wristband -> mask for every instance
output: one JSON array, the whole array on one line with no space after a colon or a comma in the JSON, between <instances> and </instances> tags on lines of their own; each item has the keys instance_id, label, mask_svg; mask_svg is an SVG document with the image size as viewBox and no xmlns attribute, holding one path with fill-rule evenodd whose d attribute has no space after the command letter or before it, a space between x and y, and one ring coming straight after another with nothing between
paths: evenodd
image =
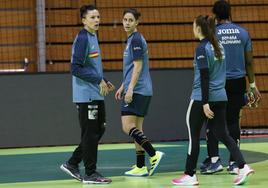
<instances>
[{"instance_id":1,"label":"wristband","mask_svg":"<svg viewBox=\"0 0 268 188\"><path fill-rule=\"evenodd\" d=\"M250 88L255 88L256 86L255 82L251 83L249 83Z\"/></svg>"}]
</instances>

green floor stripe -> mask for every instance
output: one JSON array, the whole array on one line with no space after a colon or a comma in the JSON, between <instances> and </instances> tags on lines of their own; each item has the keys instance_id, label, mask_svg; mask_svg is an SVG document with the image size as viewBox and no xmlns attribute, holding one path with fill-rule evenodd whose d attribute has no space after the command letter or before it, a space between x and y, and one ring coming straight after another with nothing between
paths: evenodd
<instances>
[{"instance_id":1,"label":"green floor stripe","mask_svg":"<svg viewBox=\"0 0 268 188\"><path fill-rule=\"evenodd\" d=\"M172 186L171 181L174 178L182 174L182 171L178 171L176 172L162 173L158 173L151 177L143 177L141 178L120 176L112 177L113 182L108 185L84 185L74 180L68 179L70 180L45 181L32 182L22 183L18 183L0 184L0 188L93 188L140 188L165 188L167 187L174 188L179 186ZM202 188L225 188L236 187L232 183L234 176L226 173L226 170L220 173L215 175L201 175L197 173L200 185L197 187ZM263 188L267 187L268 183L267 175L266 174L268 170L268 160L261 162L253 164L252 165L256 172L255 174L251 176L249 182L240 188ZM189 186L186 188L190 188Z\"/></svg>"},{"instance_id":2,"label":"green floor stripe","mask_svg":"<svg viewBox=\"0 0 268 188\"><path fill-rule=\"evenodd\" d=\"M69 177L60 171L59 166L70 157L71 152L60 152L40 153L8 155L0 155L0 174L5 174L0 176L0 183L29 182L39 181L60 180L69 179ZM128 170L131 165L135 163L135 151L132 147L131 149L104 149L99 151L99 159L98 168L100 172L107 176L118 176L122 175L124 171ZM165 172L175 172L184 168L186 155L188 147L188 142L177 142L170 144L159 144L157 148L166 154L164 159L158 172L164 173ZM243 153L248 163L255 163L267 160L268 158L268 154L262 152L243 150ZM258 151L263 151L260 148L265 146L265 144L245 143L242 148L250 149L254 146L255 149L258 144ZM228 152L225 148L220 150L221 157L224 165L227 165L228 156ZM206 147L201 147L199 160L205 159L206 154Z\"/></svg>"},{"instance_id":3,"label":"green floor stripe","mask_svg":"<svg viewBox=\"0 0 268 188\"><path fill-rule=\"evenodd\" d=\"M173 187L171 184L171 179L181 174L184 168L188 142L163 142L165 143L154 144L158 149L166 153L166 156L161 163L158 171L153 177L135 178L122 176L123 172L127 170L135 161L135 153L133 144L104 144L100 145L98 169L103 174L112 178L113 183L109 185L84 185L79 182L72 179L60 171L59 167L61 163L68 159L72 152L75 146L54 147L26 148L12 149L0 149L0 188L89 188L93 187L102 188L144 188L154 188ZM242 187L259 188L267 187L268 183L267 173L268 171L268 138L255 138L253 139L242 139L241 148L247 162L250 163L256 172L250 179L248 184ZM200 188L205 187L214 188L225 188L233 186L232 181L234 176L229 175L225 170L218 174L210 176L206 176L198 174L200 184ZM223 163L226 167L229 154L224 146L220 144L220 154ZM206 157L206 148L205 141L201 141L201 146L200 150L199 163Z\"/></svg>"},{"instance_id":4,"label":"green floor stripe","mask_svg":"<svg viewBox=\"0 0 268 188\"><path fill-rule=\"evenodd\" d=\"M3 155L30 154L46 153L65 152L70 152L74 150L76 146L59 146L57 147L54 146L50 147L40 147L24 148L20 148L4 149L0 149L0 156ZM135 147L133 143L124 143L122 144L100 144L99 146L99 150L104 150L123 149L134 149ZM175 144L169 143L160 143L162 144L157 143L153 145L159 148L172 146Z\"/></svg>"}]
</instances>

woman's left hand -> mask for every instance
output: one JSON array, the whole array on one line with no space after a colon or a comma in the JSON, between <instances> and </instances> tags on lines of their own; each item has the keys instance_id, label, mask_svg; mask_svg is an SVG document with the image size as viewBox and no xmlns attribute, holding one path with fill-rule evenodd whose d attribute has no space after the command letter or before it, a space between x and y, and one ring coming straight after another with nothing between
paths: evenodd
<instances>
[{"instance_id":1,"label":"woman's left hand","mask_svg":"<svg viewBox=\"0 0 268 188\"><path fill-rule=\"evenodd\" d=\"M211 111L209 104L208 103L203 105L203 110L207 118L212 119L214 117L214 113L215 112Z\"/></svg>"}]
</instances>

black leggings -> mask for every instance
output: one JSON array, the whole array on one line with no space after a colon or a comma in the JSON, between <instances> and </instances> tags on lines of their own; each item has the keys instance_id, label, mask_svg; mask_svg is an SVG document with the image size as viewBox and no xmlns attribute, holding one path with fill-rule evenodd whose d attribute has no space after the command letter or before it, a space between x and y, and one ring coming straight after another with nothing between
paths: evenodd
<instances>
[{"instance_id":1,"label":"black leggings","mask_svg":"<svg viewBox=\"0 0 268 188\"><path fill-rule=\"evenodd\" d=\"M238 146L239 148L240 140L240 112L245 103L244 102L244 94L246 91L246 81L244 77L239 79L227 80L226 82L226 86L225 86L228 99L226 111L226 115L227 127L230 135L234 140ZM207 142L208 156L210 157L219 156L218 141L217 139L211 131L209 131L210 127L211 127L210 122L208 122L207 127ZM234 159L231 154L229 160L230 161L234 161Z\"/></svg>"},{"instance_id":2,"label":"black leggings","mask_svg":"<svg viewBox=\"0 0 268 188\"><path fill-rule=\"evenodd\" d=\"M236 143L239 148L240 142L240 122L239 124L240 118L240 112L241 108L236 106L234 106L227 104L227 108L226 112L227 118L227 125L228 131L230 135ZM213 125L211 125L211 122L208 122L207 125L207 147L208 155L210 158L215 156L219 156L219 149L218 145L219 141L218 140L215 136L210 130ZM228 161L234 161L234 159L231 154Z\"/></svg>"},{"instance_id":3,"label":"black leggings","mask_svg":"<svg viewBox=\"0 0 268 188\"><path fill-rule=\"evenodd\" d=\"M200 143L200 132L203 125L205 121L210 121L211 125L212 125L210 130L216 137L220 141L225 145L235 159L239 167L241 168L245 165L245 161L241 153L234 140L230 136L226 128L226 101L214 102L210 102L210 107L214 114L214 118L209 120L206 117L203 111L203 106L202 102L198 101L194 101L192 100L188 108L186 118L189 136L189 145L187 157L185 170L185 174L194 175L196 167L199 153Z\"/></svg>"}]
</instances>

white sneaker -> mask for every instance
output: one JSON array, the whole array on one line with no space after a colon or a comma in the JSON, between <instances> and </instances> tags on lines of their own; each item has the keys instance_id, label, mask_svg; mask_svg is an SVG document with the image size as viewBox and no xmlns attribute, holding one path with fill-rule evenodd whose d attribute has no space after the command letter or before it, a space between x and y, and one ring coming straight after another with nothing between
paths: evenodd
<instances>
[{"instance_id":1,"label":"white sneaker","mask_svg":"<svg viewBox=\"0 0 268 188\"><path fill-rule=\"evenodd\" d=\"M235 177L234 182L235 185L241 185L245 184L248 180L249 176L254 173L254 170L250 168L246 163L244 166L244 168L240 169L239 170L238 175Z\"/></svg>"},{"instance_id":2,"label":"white sneaker","mask_svg":"<svg viewBox=\"0 0 268 188\"><path fill-rule=\"evenodd\" d=\"M181 177L173 179L172 182L172 184L177 185L182 185L187 186L198 185L199 183L196 175L195 174L192 176L185 174L181 176Z\"/></svg>"}]
</instances>

